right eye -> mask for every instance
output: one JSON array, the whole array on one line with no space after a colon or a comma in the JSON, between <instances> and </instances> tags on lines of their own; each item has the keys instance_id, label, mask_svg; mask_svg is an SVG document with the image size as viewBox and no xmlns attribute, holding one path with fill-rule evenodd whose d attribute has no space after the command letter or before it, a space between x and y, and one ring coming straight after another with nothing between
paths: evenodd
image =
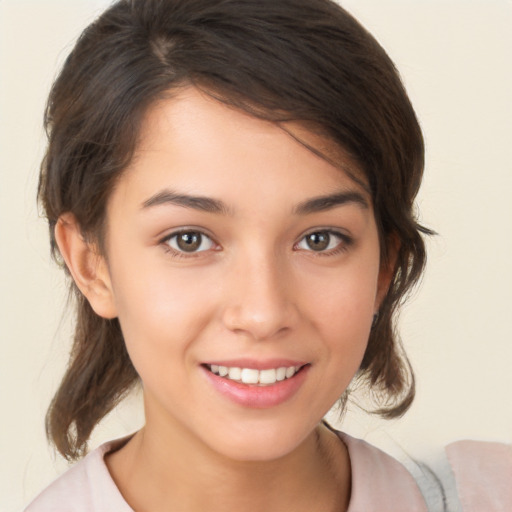
<instances>
[{"instance_id":1,"label":"right eye","mask_svg":"<svg viewBox=\"0 0 512 512\"><path fill-rule=\"evenodd\" d=\"M208 250L214 248L214 242L208 236L201 232L192 230L184 231L172 234L163 241L173 250L180 253L196 253Z\"/></svg>"}]
</instances>

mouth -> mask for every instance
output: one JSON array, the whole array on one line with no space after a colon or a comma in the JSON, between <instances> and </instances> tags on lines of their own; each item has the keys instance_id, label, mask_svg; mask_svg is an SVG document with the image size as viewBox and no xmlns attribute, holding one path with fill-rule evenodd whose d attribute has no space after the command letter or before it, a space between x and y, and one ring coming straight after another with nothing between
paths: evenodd
<instances>
[{"instance_id":1,"label":"mouth","mask_svg":"<svg viewBox=\"0 0 512 512\"><path fill-rule=\"evenodd\" d=\"M285 381L292 378L298 373L302 371L307 365L289 366L283 366L259 370L254 368L233 367L211 364L202 365L211 373L225 379L244 384L261 387L272 386L277 383Z\"/></svg>"},{"instance_id":2,"label":"mouth","mask_svg":"<svg viewBox=\"0 0 512 512\"><path fill-rule=\"evenodd\" d=\"M231 402L243 407L257 409L266 409L281 405L290 400L297 394L306 380L312 364L293 361L279 360L262 362L240 359L240 360L221 363L221 361L201 364L201 366L206 377L211 386Z\"/></svg>"}]
</instances>

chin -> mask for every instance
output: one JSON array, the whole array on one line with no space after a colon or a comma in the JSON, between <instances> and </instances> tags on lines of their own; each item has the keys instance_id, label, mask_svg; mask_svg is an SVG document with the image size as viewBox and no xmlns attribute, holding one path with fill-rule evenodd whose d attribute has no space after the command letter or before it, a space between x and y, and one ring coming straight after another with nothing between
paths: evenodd
<instances>
[{"instance_id":1,"label":"chin","mask_svg":"<svg viewBox=\"0 0 512 512\"><path fill-rule=\"evenodd\" d=\"M289 455L297 449L314 430L314 427L310 429L290 428L280 424L270 425L263 422L255 422L251 424L241 424L235 429L217 436L213 433L208 442L212 449L229 459L241 462L260 462L276 460Z\"/></svg>"}]
</instances>

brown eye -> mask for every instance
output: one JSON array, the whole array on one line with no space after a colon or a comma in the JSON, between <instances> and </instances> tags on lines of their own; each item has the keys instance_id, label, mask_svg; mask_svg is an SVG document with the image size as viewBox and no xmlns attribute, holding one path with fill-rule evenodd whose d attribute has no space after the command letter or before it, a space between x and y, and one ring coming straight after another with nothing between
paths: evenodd
<instances>
[{"instance_id":1,"label":"brown eye","mask_svg":"<svg viewBox=\"0 0 512 512\"><path fill-rule=\"evenodd\" d=\"M316 233L311 233L305 237L306 243L311 250L316 251L322 251L326 249L329 245L330 239L331 237L329 233L323 232L318 232Z\"/></svg>"},{"instance_id":2,"label":"brown eye","mask_svg":"<svg viewBox=\"0 0 512 512\"><path fill-rule=\"evenodd\" d=\"M167 244L173 249L179 252L190 253L200 252L213 248L213 243L211 239L203 233L196 231L184 231L171 236L167 241Z\"/></svg>"},{"instance_id":3,"label":"brown eye","mask_svg":"<svg viewBox=\"0 0 512 512\"><path fill-rule=\"evenodd\" d=\"M318 231L310 233L303 237L297 245L298 248L304 250L318 252L323 252L335 249L343 244L344 240L344 236L335 232L329 231Z\"/></svg>"}]
</instances>

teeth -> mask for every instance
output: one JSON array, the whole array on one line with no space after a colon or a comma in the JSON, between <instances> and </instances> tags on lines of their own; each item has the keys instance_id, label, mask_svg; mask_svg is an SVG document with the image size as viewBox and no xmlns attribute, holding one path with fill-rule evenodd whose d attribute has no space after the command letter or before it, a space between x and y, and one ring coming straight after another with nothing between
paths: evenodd
<instances>
[{"instance_id":1,"label":"teeth","mask_svg":"<svg viewBox=\"0 0 512 512\"><path fill-rule=\"evenodd\" d=\"M287 369L286 367L285 377L288 378L292 377L295 374L296 370L294 367L288 367Z\"/></svg>"},{"instance_id":2,"label":"teeth","mask_svg":"<svg viewBox=\"0 0 512 512\"><path fill-rule=\"evenodd\" d=\"M285 379L286 377L286 369L285 367L281 367L276 370L276 379L277 381L281 381Z\"/></svg>"},{"instance_id":3,"label":"teeth","mask_svg":"<svg viewBox=\"0 0 512 512\"><path fill-rule=\"evenodd\" d=\"M239 381L248 384L271 385L292 377L299 371L300 366L282 367L271 369L259 370L248 368L228 367L217 365L211 365L207 367L215 374L235 381Z\"/></svg>"},{"instance_id":4,"label":"teeth","mask_svg":"<svg viewBox=\"0 0 512 512\"><path fill-rule=\"evenodd\" d=\"M242 371L241 368L234 367L230 367L232 368L229 368L228 375L229 379L234 380L241 380Z\"/></svg>"},{"instance_id":5,"label":"teeth","mask_svg":"<svg viewBox=\"0 0 512 512\"><path fill-rule=\"evenodd\" d=\"M263 370L259 372L259 383L264 384L274 384L276 381L276 370L274 369L269 369L267 370Z\"/></svg>"},{"instance_id":6,"label":"teeth","mask_svg":"<svg viewBox=\"0 0 512 512\"><path fill-rule=\"evenodd\" d=\"M259 381L259 374L258 370L244 368L241 372L241 381L246 384L257 384ZM230 373L230 380L231 378L231 371Z\"/></svg>"}]
</instances>

